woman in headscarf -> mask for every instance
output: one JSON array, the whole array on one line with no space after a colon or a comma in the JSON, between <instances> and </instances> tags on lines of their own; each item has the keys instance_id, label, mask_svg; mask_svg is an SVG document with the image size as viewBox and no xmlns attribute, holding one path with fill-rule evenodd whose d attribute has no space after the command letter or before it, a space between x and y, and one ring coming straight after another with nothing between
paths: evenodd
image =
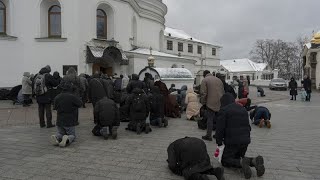
<instances>
[{"instance_id":1,"label":"woman in headscarf","mask_svg":"<svg viewBox=\"0 0 320 180\"><path fill-rule=\"evenodd\" d=\"M188 88L186 95L185 102L187 105L186 113L188 121L189 120L194 120L195 118L195 117L199 116L201 106L200 105L197 95L194 91L193 88Z\"/></svg>"},{"instance_id":2,"label":"woman in headscarf","mask_svg":"<svg viewBox=\"0 0 320 180\"><path fill-rule=\"evenodd\" d=\"M289 81L289 86L291 98L290 100L296 100L297 92L297 83L294 78L295 77L292 77L290 83Z\"/></svg>"}]
</instances>

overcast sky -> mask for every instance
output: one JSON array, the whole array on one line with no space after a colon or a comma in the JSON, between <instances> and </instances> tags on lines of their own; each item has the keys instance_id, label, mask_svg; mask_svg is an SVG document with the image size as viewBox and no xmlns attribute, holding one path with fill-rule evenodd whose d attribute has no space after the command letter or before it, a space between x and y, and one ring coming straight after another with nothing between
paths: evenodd
<instances>
[{"instance_id":1,"label":"overcast sky","mask_svg":"<svg viewBox=\"0 0 320 180\"><path fill-rule=\"evenodd\" d=\"M249 57L249 54L257 39L280 39L288 41L295 41L298 36L305 35L311 36L313 31L320 31L320 0L162 0L168 7L168 13L166 17L166 26L181 29L195 37L208 42L217 43L223 46L222 53L222 59L243 58Z\"/></svg>"}]
</instances>

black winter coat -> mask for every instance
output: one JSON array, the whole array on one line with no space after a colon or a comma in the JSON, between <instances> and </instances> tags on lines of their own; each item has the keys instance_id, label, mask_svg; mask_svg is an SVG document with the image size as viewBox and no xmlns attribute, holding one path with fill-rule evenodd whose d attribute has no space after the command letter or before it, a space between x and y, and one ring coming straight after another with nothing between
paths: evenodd
<instances>
[{"instance_id":1,"label":"black winter coat","mask_svg":"<svg viewBox=\"0 0 320 180\"><path fill-rule=\"evenodd\" d=\"M52 97L52 92L53 87L57 87L59 84L59 80L57 80L50 74L50 70L49 70L46 68L42 68L39 73L40 74L46 74L45 77L45 84L48 90L47 92L42 95L36 97L38 103L43 104L51 104L53 100Z\"/></svg>"},{"instance_id":2,"label":"black winter coat","mask_svg":"<svg viewBox=\"0 0 320 180\"><path fill-rule=\"evenodd\" d=\"M227 92L221 99L221 108L218 114L217 126L216 131L216 142L219 146L223 144L227 145L244 144L250 144L251 141L250 136L251 127L250 127L248 114L245 108L235 103L235 100L231 94Z\"/></svg>"},{"instance_id":3,"label":"black winter coat","mask_svg":"<svg viewBox=\"0 0 320 180\"><path fill-rule=\"evenodd\" d=\"M152 91L152 96L151 94L149 98L150 106L150 119L163 118L164 118L164 96L160 93L160 89L159 88L155 86Z\"/></svg>"},{"instance_id":4,"label":"black winter coat","mask_svg":"<svg viewBox=\"0 0 320 180\"><path fill-rule=\"evenodd\" d=\"M139 80L139 76L135 74L132 75L132 79L129 83L127 87L127 91L130 95L131 94L133 90L137 88L140 89L145 89L145 83L143 83L143 82Z\"/></svg>"},{"instance_id":5,"label":"black winter coat","mask_svg":"<svg viewBox=\"0 0 320 180\"><path fill-rule=\"evenodd\" d=\"M99 100L96 104L94 108L94 118L95 124L98 124L103 127L108 126L118 126L120 125L120 121L119 110L115 102L112 100L106 97L102 98L104 99Z\"/></svg>"},{"instance_id":6,"label":"black winter coat","mask_svg":"<svg viewBox=\"0 0 320 180\"><path fill-rule=\"evenodd\" d=\"M90 101L95 105L99 100L107 96L106 92L104 88L103 83L100 79L101 78L94 78L90 80L89 84L88 93Z\"/></svg>"},{"instance_id":7,"label":"black winter coat","mask_svg":"<svg viewBox=\"0 0 320 180\"><path fill-rule=\"evenodd\" d=\"M60 94L55 98L54 103L54 108L57 112L57 120L56 125L59 127L72 127L77 125L78 119L78 107L79 109L82 105L82 102L79 97L71 93L65 93L65 92Z\"/></svg>"},{"instance_id":8,"label":"black winter coat","mask_svg":"<svg viewBox=\"0 0 320 180\"><path fill-rule=\"evenodd\" d=\"M111 79L103 79L101 80L103 85L103 86L106 93L107 97L114 100L114 94L113 83Z\"/></svg>"},{"instance_id":9,"label":"black winter coat","mask_svg":"<svg viewBox=\"0 0 320 180\"><path fill-rule=\"evenodd\" d=\"M290 95L297 95L297 86L298 86L296 81L295 80L291 80L289 83Z\"/></svg>"},{"instance_id":10,"label":"black winter coat","mask_svg":"<svg viewBox=\"0 0 320 180\"><path fill-rule=\"evenodd\" d=\"M197 173L201 173L209 170L213 168L210 162L210 158L207 152L206 144L201 140L197 138L189 137L179 139L171 143L167 149L168 155L168 160L167 160L169 168L172 172L178 175L183 175L188 180L193 174Z\"/></svg>"},{"instance_id":11,"label":"black winter coat","mask_svg":"<svg viewBox=\"0 0 320 180\"><path fill-rule=\"evenodd\" d=\"M311 93L312 92L311 87L312 87L312 83L310 79L311 78L306 78L308 79L305 79L302 81L303 85L304 88L307 93Z\"/></svg>"},{"instance_id":12,"label":"black winter coat","mask_svg":"<svg viewBox=\"0 0 320 180\"><path fill-rule=\"evenodd\" d=\"M129 114L131 122L132 121L136 121L145 120L149 114L150 108L150 106L148 98L145 93L144 93L142 89L137 89L137 88L133 90L131 95L127 98L126 105L129 109ZM145 109L144 109L140 112L136 112L134 106L134 101L137 97L141 98L144 103Z\"/></svg>"}]
</instances>

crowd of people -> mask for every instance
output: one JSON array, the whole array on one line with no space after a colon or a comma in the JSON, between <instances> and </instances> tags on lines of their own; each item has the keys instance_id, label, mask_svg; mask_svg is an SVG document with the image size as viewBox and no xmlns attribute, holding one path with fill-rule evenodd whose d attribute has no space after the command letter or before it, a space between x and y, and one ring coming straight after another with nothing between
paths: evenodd
<instances>
[{"instance_id":1,"label":"crowd of people","mask_svg":"<svg viewBox=\"0 0 320 180\"><path fill-rule=\"evenodd\" d=\"M85 108L88 102L92 103L93 108L94 126L92 130L93 135L102 137L106 140L110 138L117 139L119 126L121 121L129 122L126 130L133 131L140 135L143 131L147 134L152 132L151 126L162 127L168 127L168 117L175 118L180 118L182 113L186 110L186 119L201 122L206 121L203 129L206 129L206 135L201 139L211 141L215 138L218 146L225 145L221 163L225 167L243 168L245 178L250 178L252 173L249 167L256 167L258 177L264 174L263 156L251 158L245 156L250 141L250 132L249 113L254 125L261 127L265 125L270 128L271 113L266 107L258 106L251 106L251 101L248 97L248 82L238 81L240 89L237 94L232 86L228 85L220 74L214 75L208 71L204 71L204 78L200 87L200 100L192 87L182 86L179 90L173 85L168 89L165 83L160 80L155 81L151 74L146 73L143 81L139 80L139 76L135 73L130 78L122 75L118 78L113 78L103 74L96 73L92 76L77 73L75 69L70 68L62 79L57 71L51 75L51 66L46 66L40 70L38 74L31 77L30 73L25 73L23 79L23 87L24 105L28 107L28 100L34 94L38 104L40 127L52 128L56 126L52 123L52 104L57 113L57 134L51 136L52 143L57 146L65 147L71 144L76 138L75 128L79 123L79 108ZM210 159L203 141L197 138L184 138L171 144L168 148L168 159L169 167L173 172L190 180L207 179L210 175L214 175L219 179L223 179L223 168L213 168L210 163Z\"/></svg>"}]
</instances>

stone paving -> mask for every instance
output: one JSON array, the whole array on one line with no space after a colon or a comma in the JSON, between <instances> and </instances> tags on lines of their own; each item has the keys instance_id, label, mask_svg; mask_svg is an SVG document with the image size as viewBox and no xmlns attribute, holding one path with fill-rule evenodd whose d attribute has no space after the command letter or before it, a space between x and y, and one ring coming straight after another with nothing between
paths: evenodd
<instances>
[{"instance_id":1,"label":"stone paving","mask_svg":"<svg viewBox=\"0 0 320 180\"><path fill-rule=\"evenodd\" d=\"M195 122L185 120L185 117L170 120L169 128L153 128L153 133L139 135L123 130L128 123L122 123L119 129L119 140L105 140L92 136L91 131L93 126L92 117L92 108L80 109L80 126L76 128L77 140L72 145L66 148L53 147L50 143L50 135L55 133L55 129L39 129L36 104L30 108L14 107L7 102L0 102L0 179L81 179L96 180L108 179L157 180L181 180L184 179L171 173L167 167L167 154L166 149L173 140L187 136L200 137L206 133L198 129ZM294 102L289 100L286 92L267 92L267 98L253 98L253 102L267 102L263 104L272 111L272 129L252 127L252 142L249 146L247 156L263 155L265 159L266 173L261 179L255 176L250 179L273 180L320 180L320 125L319 121L320 95L316 93L313 94L313 99L311 103L298 101ZM226 180L232 180L245 179L238 169L226 169ZM220 165L212 158L216 147L215 142L206 142L214 166ZM252 96L257 95L252 92ZM284 100L274 101L278 99Z\"/></svg>"}]
</instances>

